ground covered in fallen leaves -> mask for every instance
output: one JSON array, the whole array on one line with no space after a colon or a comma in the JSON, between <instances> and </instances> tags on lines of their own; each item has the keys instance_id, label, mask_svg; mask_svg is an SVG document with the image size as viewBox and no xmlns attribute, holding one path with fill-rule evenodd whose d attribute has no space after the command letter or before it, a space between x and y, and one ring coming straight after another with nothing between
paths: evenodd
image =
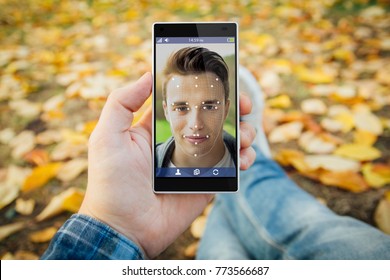
<instances>
[{"instance_id":1,"label":"ground covered in fallen leaves","mask_svg":"<svg viewBox=\"0 0 390 280\"><path fill-rule=\"evenodd\" d=\"M310 1L297 0L261 1L195 1L156 0L118 1L0 0L0 258L5 259L36 259L43 253L56 231L70 215L78 210L86 187L87 143L109 91L137 79L146 71L151 71L151 28L154 21L237 21L240 25L240 62L254 74L266 95L266 107L263 125L271 145L274 158L283 166L292 179L338 214L351 216L377 227L390 234L390 33L389 1L384 0L332 0ZM185 233L158 258L162 259L190 259L194 257L210 208L208 208Z\"/></svg>"}]
</instances>

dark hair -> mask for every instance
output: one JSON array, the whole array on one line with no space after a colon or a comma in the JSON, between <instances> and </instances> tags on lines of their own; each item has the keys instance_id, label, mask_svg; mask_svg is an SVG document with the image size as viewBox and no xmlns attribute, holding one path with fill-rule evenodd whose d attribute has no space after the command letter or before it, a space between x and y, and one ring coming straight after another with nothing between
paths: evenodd
<instances>
[{"instance_id":1,"label":"dark hair","mask_svg":"<svg viewBox=\"0 0 390 280\"><path fill-rule=\"evenodd\" d=\"M208 72L211 72L217 75L221 80L224 87L225 95L225 100L227 100L229 96L228 67L222 57L217 53L201 47L186 47L172 54L169 58L163 73L166 77L166 78L163 84L163 100L166 100L166 90L167 84L171 76L175 74L184 75L190 75Z\"/></svg>"}]
</instances>

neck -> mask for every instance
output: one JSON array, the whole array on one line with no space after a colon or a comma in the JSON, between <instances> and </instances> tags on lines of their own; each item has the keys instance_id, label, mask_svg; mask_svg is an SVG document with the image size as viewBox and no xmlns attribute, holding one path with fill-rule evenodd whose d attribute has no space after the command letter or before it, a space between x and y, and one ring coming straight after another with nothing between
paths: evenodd
<instances>
[{"instance_id":1,"label":"neck","mask_svg":"<svg viewBox=\"0 0 390 280\"><path fill-rule=\"evenodd\" d=\"M225 148L223 140L218 141L210 152L203 156L195 157L185 153L181 151L176 147L174 151L171 159L174 165L178 167L211 167L217 164L223 157L225 152Z\"/></svg>"}]
</instances>

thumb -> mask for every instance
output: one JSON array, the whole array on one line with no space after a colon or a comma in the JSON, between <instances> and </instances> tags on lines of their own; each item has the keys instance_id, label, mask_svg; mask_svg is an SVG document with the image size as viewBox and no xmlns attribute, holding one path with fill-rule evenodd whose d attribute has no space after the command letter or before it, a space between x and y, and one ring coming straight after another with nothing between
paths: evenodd
<instances>
[{"instance_id":1,"label":"thumb","mask_svg":"<svg viewBox=\"0 0 390 280\"><path fill-rule=\"evenodd\" d=\"M96 129L106 133L120 133L128 130L132 124L133 118L133 112L135 112L142 106L149 96L151 92L152 80L150 73L145 73L140 79L133 84L117 89L110 93L101 113Z\"/></svg>"}]
</instances>

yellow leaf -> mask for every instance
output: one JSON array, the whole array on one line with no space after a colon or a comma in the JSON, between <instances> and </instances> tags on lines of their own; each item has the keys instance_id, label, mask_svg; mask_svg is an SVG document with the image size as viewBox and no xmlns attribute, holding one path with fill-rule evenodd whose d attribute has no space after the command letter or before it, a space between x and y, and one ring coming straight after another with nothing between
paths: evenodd
<instances>
[{"instance_id":1,"label":"yellow leaf","mask_svg":"<svg viewBox=\"0 0 390 280\"><path fill-rule=\"evenodd\" d=\"M254 44L260 49L258 50L263 50L270 45L274 44L275 42L275 40L271 35L267 34L262 34L255 36L253 39Z\"/></svg>"},{"instance_id":2,"label":"yellow leaf","mask_svg":"<svg viewBox=\"0 0 390 280\"><path fill-rule=\"evenodd\" d=\"M69 142L70 143L75 145L80 144L87 144L88 140L87 136L82 133L78 132L68 129L62 129L61 132L62 135L64 140Z\"/></svg>"},{"instance_id":3,"label":"yellow leaf","mask_svg":"<svg viewBox=\"0 0 390 280\"><path fill-rule=\"evenodd\" d=\"M89 121L83 124L82 123L81 129L82 133L88 136L92 133L97 124L98 120L91 120L93 121Z\"/></svg>"},{"instance_id":4,"label":"yellow leaf","mask_svg":"<svg viewBox=\"0 0 390 280\"><path fill-rule=\"evenodd\" d=\"M39 166L33 169L32 173L27 177L22 187L22 192L30 191L43 186L44 185L51 179L56 176L58 171L62 165L61 163L50 163L45 165Z\"/></svg>"},{"instance_id":5,"label":"yellow leaf","mask_svg":"<svg viewBox=\"0 0 390 280\"><path fill-rule=\"evenodd\" d=\"M204 233L207 218L204 216L200 216L195 219L195 220L192 224L190 230L193 236L193 237L197 238L201 238L203 235L203 231Z\"/></svg>"},{"instance_id":6,"label":"yellow leaf","mask_svg":"<svg viewBox=\"0 0 390 280\"><path fill-rule=\"evenodd\" d=\"M351 143L353 144L346 144L342 145L337 149L335 150L334 154L362 161L367 161L376 159L380 157L381 156L381 152L377 149L373 147L368 146L359 144L355 144Z\"/></svg>"},{"instance_id":7,"label":"yellow leaf","mask_svg":"<svg viewBox=\"0 0 390 280\"><path fill-rule=\"evenodd\" d=\"M344 112L335 116L334 119L342 124L342 131L345 133L351 131L355 124L353 115L350 113Z\"/></svg>"},{"instance_id":8,"label":"yellow leaf","mask_svg":"<svg viewBox=\"0 0 390 280\"><path fill-rule=\"evenodd\" d=\"M24 228L25 224L25 222L19 222L11 224L10 224L3 226L0 227L0 241L1 241L10 235L18 231L19 231Z\"/></svg>"},{"instance_id":9,"label":"yellow leaf","mask_svg":"<svg viewBox=\"0 0 390 280\"><path fill-rule=\"evenodd\" d=\"M267 100L267 105L274 108L281 108L285 109L291 107L292 103L290 98L289 96L284 94L271 99Z\"/></svg>"},{"instance_id":10,"label":"yellow leaf","mask_svg":"<svg viewBox=\"0 0 390 280\"><path fill-rule=\"evenodd\" d=\"M184 255L189 258L194 258L196 254L199 244L199 241L197 241L193 243L188 246L184 251Z\"/></svg>"},{"instance_id":11,"label":"yellow leaf","mask_svg":"<svg viewBox=\"0 0 390 280\"><path fill-rule=\"evenodd\" d=\"M385 186L385 185L390 183L390 174L386 174L375 172L375 167L372 163L368 163L363 166L362 171L364 178L366 181L371 187L378 188Z\"/></svg>"},{"instance_id":12,"label":"yellow leaf","mask_svg":"<svg viewBox=\"0 0 390 280\"><path fill-rule=\"evenodd\" d=\"M203 213L206 217L209 215L212 209L214 204L213 203L209 203L204 210Z\"/></svg>"},{"instance_id":13,"label":"yellow leaf","mask_svg":"<svg viewBox=\"0 0 390 280\"><path fill-rule=\"evenodd\" d=\"M290 149L281 149L274 157L274 159L280 164L284 166L289 166L291 163L291 159L294 158L303 158L304 156L305 155L301 152L296 150Z\"/></svg>"},{"instance_id":14,"label":"yellow leaf","mask_svg":"<svg viewBox=\"0 0 390 280\"><path fill-rule=\"evenodd\" d=\"M354 133L354 143L368 146L372 146L376 141L378 136L370 132L362 130L356 130Z\"/></svg>"},{"instance_id":15,"label":"yellow leaf","mask_svg":"<svg viewBox=\"0 0 390 280\"><path fill-rule=\"evenodd\" d=\"M57 228L53 227L50 227L43 230L36 232L30 234L29 237L30 241L34 243L44 243L50 241L56 233L57 232Z\"/></svg>"},{"instance_id":16,"label":"yellow leaf","mask_svg":"<svg viewBox=\"0 0 390 280\"><path fill-rule=\"evenodd\" d=\"M382 176L390 177L390 165L382 164L378 163L373 166L373 171L381 175Z\"/></svg>"},{"instance_id":17,"label":"yellow leaf","mask_svg":"<svg viewBox=\"0 0 390 280\"><path fill-rule=\"evenodd\" d=\"M312 170L312 168L305 162L303 153L299 151L290 149L283 149L275 156L275 160L277 161L281 164L285 166L292 166L300 172L306 173Z\"/></svg>"},{"instance_id":18,"label":"yellow leaf","mask_svg":"<svg viewBox=\"0 0 390 280\"><path fill-rule=\"evenodd\" d=\"M57 110L51 110L42 114L41 119L46 122L50 122L54 120L61 120L65 118L65 114L59 109Z\"/></svg>"},{"instance_id":19,"label":"yellow leaf","mask_svg":"<svg viewBox=\"0 0 390 280\"><path fill-rule=\"evenodd\" d=\"M345 61L343 62L349 63L353 62L355 60L355 56L353 52L350 50L343 48L339 48L334 51L333 55L335 59Z\"/></svg>"},{"instance_id":20,"label":"yellow leaf","mask_svg":"<svg viewBox=\"0 0 390 280\"><path fill-rule=\"evenodd\" d=\"M327 73L321 69L308 69L302 66L296 69L295 72L299 79L300 80L304 82L316 84L331 83L334 81L334 76Z\"/></svg>"},{"instance_id":21,"label":"yellow leaf","mask_svg":"<svg viewBox=\"0 0 390 280\"><path fill-rule=\"evenodd\" d=\"M41 213L36 217L37 221L42 221L49 218L59 214L66 210L73 211L77 211L81 204L82 198L84 195L84 191L72 187L61 193L53 197L49 203Z\"/></svg>"},{"instance_id":22,"label":"yellow leaf","mask_svg":"<svg viewBox=\"0 0 390 280\"><path fill-rule=\"evenodd\" d=\"M385 195L385 196L379 203L375 211L374 218L377 225L379 229L388 234L390 234L390 192L388 191Z\"/></svg>"},{"instance_id":23,"label":"yellow leaf","mask_svg":"<svg viewBox=\"0 0 390 280\"><path fill-rule=\"evenodd\" d=\"M126 38L125 37L125 42L129 45L137 46L141 44L142 43L142 39L138 36L131 35Z\"/></svg>"},{"instance_id":24,"label":"yellow leaf","mask_svg":"<svg viewBox=\"0 0 390 280\"><path fill-rule=\"evenodd\" d=\"M368 186L362 177L362 176L355 172L351 171L338 172L326 171L325 170L320 174L319 178L322 183L326 185L335 186L353 192L357 193L362 192L368 190Z\"/></svg>"},{"instance_id":25,"label":"yellow leaf","mask_svg":"<svg viewBox=\"0 0 390 280\"><path fill-rule=\"evenodd\" d=\"M64 210L72 212L74 212L74 213L78 211L81 205L84 198L84 192L80 190L76 190L73 192L68 196L64 198L63 205Z\"/></svg>"}]
</instances>

